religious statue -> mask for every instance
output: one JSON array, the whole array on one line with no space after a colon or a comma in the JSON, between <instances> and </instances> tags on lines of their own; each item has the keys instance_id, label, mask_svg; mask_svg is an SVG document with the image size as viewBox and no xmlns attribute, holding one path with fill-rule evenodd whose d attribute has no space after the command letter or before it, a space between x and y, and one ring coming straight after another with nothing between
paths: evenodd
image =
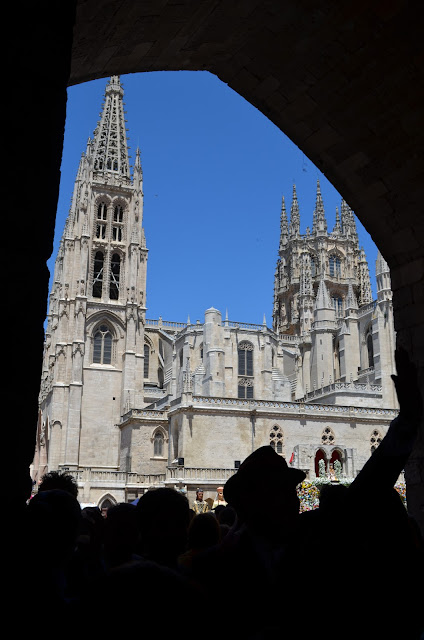
<instances>
[{"instance_id":1,"label":"religious statue","mask_svg":"<svg viewBox=\"0 0 424 640\"><path fill-rule=\"evenodd\" d=\"M196 491L196 498L194 501L193 506L193 510L196 515L200 514L205 513L210 510L209 509L209 504L203 498L203 489L199 488Z\"/></svg>"},{"instance_id":2,"label":"religious statue","mask_svg":"<svg viewBox=\"0 0 424 640\"><path fill-rule=\"evenodd\" d=\"M212 509L214 509L218 506L227 506L227 503L224 498L223 491L223 487L221 486L217 488L217 495L213 503Z\"/></svg>"}]
</instances>

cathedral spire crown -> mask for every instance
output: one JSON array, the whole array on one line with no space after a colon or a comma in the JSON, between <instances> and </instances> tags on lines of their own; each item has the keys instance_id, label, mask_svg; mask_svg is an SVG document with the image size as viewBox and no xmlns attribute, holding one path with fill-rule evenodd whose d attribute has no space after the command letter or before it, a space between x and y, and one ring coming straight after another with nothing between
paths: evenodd
<instances>
[{"instance_id":1,"label":"cathedral spire crown","mask_svg":"<svg viewBox=\"0 0 424 640\"><path fill-rule=\"evenodd\" d=\"M103 108L98 125L94 133L94 147L93 154L94 170L98 172L107 172L129 181L130 177L129 162L123 98L124 93L119 76L111 76L105 90Z\"/></svg>"}]
</instances>

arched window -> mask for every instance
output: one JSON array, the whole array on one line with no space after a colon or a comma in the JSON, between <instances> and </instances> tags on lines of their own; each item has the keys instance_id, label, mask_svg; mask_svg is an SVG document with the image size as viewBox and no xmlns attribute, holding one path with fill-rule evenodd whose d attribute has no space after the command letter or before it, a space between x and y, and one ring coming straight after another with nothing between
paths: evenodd
<instances>
[{"instance_id":1,"label":"arched window","mask_svg":"<svg viewBox=\"0 0 424 640\"><path fill-rule=\"evenodd\" d=\"M341 263L340 258L336 255L331 255L329 258L329 267L330 275L331 277L340 276L341 274Z\"/></svg>"},{"instance_id":2,"label":"arched window","mask_svg":"<svg viewBox=\"0 0 424 640\"><path fill-rule=\"evenodd\" d=\"M96 239L102 239L102 240L106 239L107 219L107 206L105 202L101 202L98 206L97 211Z\"/></svg>"},{"instance_id":3,"label":"arched window","mask_svg":"<svg viewBox=\"0 0 424 640\"><path fill-rule=\"evenodd\" d=\"M322 449L318 449L315 456L315 474L318 479L322 475L326 475L327 469L328 463L327 465L327 460L326 453Z\"/></svg>"},{"instance_id":4,"label":"arched window","mask_svg":"<svg viewBox=\"0 0 424 640\"><path fill-rule=\"evenodd\" d=\"M337 469L339 466L339 470L342 471L343 467L343 457L342 452L337 449L336 449L332 452L330 460L330 464L336 472L336 476L337 474Z\"/></svg>"},{"instance_id":5,"label":"arched window","mask_svg":"<svg viewBox=\"0 0 424 640\"><path fill-rule=\"evenodd\" d=\"M120 272L121 260L119 254L114 253L111 259L110 286L109 296L111 300L119 300L119 292Z\"/></svg>"},{"instance_id":6,"label":"arched window","mask_svg":"<svg viewBox=\"0 0 424 640\"><path fill-rule=\"evenodd\" d=\"M99 507L104 518L105 517L106 517L108 509L112 508L114 505L114 504L110 499L106 498L107 499L104 499Z\"/></svg>"},{"instance_id":7,"label":"arched window","mask_svg":"<svg viewBox=\"0 0 424 640\"><path fill-rule=\"evenodd\" d=\"M373 453L382 441L383 437L379 431L378 430L374 430L371 435L370 442L371 453Z\"/></svg>"},{"instance_id":8,"label":"arched window","mask_svg":"<svg viewBox=\"0 0 424 640\"><path fill-rule=\"evenodd\" d=\"M93 342L93 363L108 365L112 363L112 335L110 329L106 324L102 324L95 332Z\"/></svg>"},{"instance_id":9,"label":"arched window","mask_svg":"<svg viewBox=\"0 0 424 640\"><path fill-rule=\"evenodd\" d=\"M315 257L311 256L310 260L311 270L311 276L314 277L317 275L317 265Z\"/></svg>"},{"instance_id":10,"label":"arched window","mask_svg":"<svg viewBox=\"0 0 424 640\"><path fill-rule=\"evenodd\" d=\"M283 435L281 427L275 425L272 429L270 433L270 446L279 454L283 454Z\"/></svg>"},{"instance_id":11,"label":"arched window","mask_svg":"<svg viewBox=\"0 0 424 640\"><path fill-rule=\"evenodd\" d=\"M123 221L123 207L120 205L116 205L114 208L114 222L122 223Z\"/></svg>"},{"instance_id":12,"label":"arched window","mask_svg":"<svg viewBox=\"0 0 424 640\"><path fill-rule=\"evenodd\" d=\"M366 342L368 361L368 367L374 367L374 363L373 342L372 331L370 327L366 335Z\"/></svg>"},{"instance_id":13,"label":"arched window","mask_svg":"<svg viewBox=\"0 0 424 640\"><path fill-rule=\"evenodd\" d=\"M153 439L154 457L163 457L164 455L164 437L162 431L159 430L155 432Z\"/></svg>"},{"instance_id":14,"label":"arched window","mask_svg":"<svg viewBox=\"0 0 424 640\"><path fill-rule=\"evenodd\" d=\"M238 351L238 398L253 398L253 346L250 342L244 341L239 344Z\"/></svg>"},{"instance_id":15,"label":"arched window","mask_svg":"<svg viewBox=\"0 0 424 640\"><path fill-rule=\"evenodd\" d=\"M336 313L336 317L341 317L343 314L343 301L342 297L336 295L332 297L332 302Z\"/></svg>"},{"instance_id":16,"label":"arched window","mask_svg":"<svg viewBox=\"0 0 424 640\"><path fill-rule=\"evenodd\" d=\"M123 239L123 209L122 205L116 205L114 208L113 218L112 233L112 240L116 242L121 242Z\"/></svg>"},{"instance_id":17,"label":"arched window","mask_svg":"<svg viewBox=\"0 0 424 640\"><path fill-rule=\"evenodd\" d=\"M250 342L244 341L246 342L241 342L238 348L238 375L247 376L253 376L253 346Z\"/></svg>"},{"instance_id":18,"label":"arched window","mask_svg":"<svg viewBox=\"0 0 424 640\"><path fill-rule=\"evenodd\" d=\"M149 366L150 352L150 348L148 344L144 344L144 379L148 379L149 377Z\"/></svg>"},{"instance_id":19,"label":"arched window","mask_svg":"<svg viewBox=\"0 0 424 640\"><path fill-rule=\"evenodd\" d=\"M97 251L94 258L93 281L92 294L94 298L101 298L102 296L103 279L104 263L104 255L101 251Z\"/></svg>"},{"instance_id":20,"label":"arched window","mask_svg":"<svg viewBox=\"0 0 424 640\"><path fill-rule=\"evenodd\" d=\"M97 211L97 219L99 220L103 220L103 221L107 220L107 206L105 202L101 202L98 206Z\"/></svg>"}]
</instances>

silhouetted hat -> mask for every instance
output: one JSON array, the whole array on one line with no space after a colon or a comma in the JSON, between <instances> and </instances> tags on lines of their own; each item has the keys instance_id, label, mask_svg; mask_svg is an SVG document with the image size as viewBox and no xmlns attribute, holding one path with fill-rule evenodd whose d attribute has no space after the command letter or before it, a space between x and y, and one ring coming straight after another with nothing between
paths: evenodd
<instances>
[{"instance_id":1,"label":"silhouetted hat","mask_svg":"<svg viewBox=\"0 0 424 640\"><path fill-rule=\"evenodd\" d=\"M239 468L236 474L229 478L224 487L224 495L225 499L228 503L236 508L240 501L244 497L248 497L248 493L255 487L259 486L265 490L273 489L274 484L281 486L283 482L289 487L294 487L304 480L306 476L304 472L298 469L289 467L285 459L281 456L270 446L263 446L256 450L246 458Z\"/></svg>"}]
</instances>

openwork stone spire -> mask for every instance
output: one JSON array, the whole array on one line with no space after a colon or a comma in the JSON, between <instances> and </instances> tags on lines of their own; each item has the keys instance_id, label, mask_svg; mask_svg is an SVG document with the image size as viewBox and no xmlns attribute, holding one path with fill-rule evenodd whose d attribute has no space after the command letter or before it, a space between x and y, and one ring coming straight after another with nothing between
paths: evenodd
<instances>
[{"instance_id":1,"label":"openwork stone spire","mask_svg":"<svg viewBox=\"0 0 424 640\"><path fill-rule=\"evenodd\" d=\"M315 209L313 217L313 233L327 233L327 225L322 197L319 180L317 180L317 184L316 201Z\"/></svg>"},{"instance_id":2,"label":"openwork stone spire","mask_svg":"<svg viewBox=\"0 0 424 640\"><path fill-rule=\"evenodd\" d=\"M332 234L339 236L341 233L341 231L340 216L338 207L336 207L336 218L335 223Z\"/></svg>"},{"instance_id":3,"label":"openwork stone spire","mask_svg":"<svg viewBox=\"0 0 424 640\"><path fill-rule=\"evenodd\" d=\"M359 275L360 297L359 303L361 306L372 302L372 295L370 278L368 265L365 253L362 247L360 252L359 269Z\"/></svg>"},{"instance_id":4,"label":"openwork stone spire","mask_svg":"<svg viewBox=\"0 0 424 640\"><path fill-rule=\"evenodd\" d=\"M356 224L354 215L352 210L347 204L343 198L341 205L341 228L342 232L345 236L354 240L355 244L358 245L358 238Z\"/></svg>"},{"instance_id":5,"label":"openwork stone spire","mask_svg":"<svg viewBox=\"0 0 424 640\"><path fill-rule=\"evenodd\" d=\"M383 257L380 251L378 249L378 252L376 262L376 275L379 275L385 273L389 273L390 271L388 264L384 258Z\"/></svg>"},{"instance_id":6,"label":"openwork stone spire","mask_svg":"<svg viewBox=\"0 0 424 640\"><path fill-rule=\"evenodd\" d=\"M311 271L311 266L310 255L306 248L301 255L301 265L299 289L299 294L302 296L313 296L313 289Z\"/></svg>"},{"instance_id":7,"label":"openwork stone spire","mask_svg":"<svg viewBox=\"0 0 424 640\"><path fill-rule=\"evenodd\" d=\"M300 219L299 208L296 189L296 185L293 185L293 189L292 202L290 216L290 236L295 236L300 234Z\"/></svg>"},{"instance_id":8,"label":"openwork stone spire","mask_svg":"<svg viewBox=\"0 0 424 640\"><path fill-rule=\"evenodd\" d=\"M125 124L123 97L124 93L119 76L111 76L105 90L105 94L101 118L94 133L94 146L93 159L95 172L108 172L129 182L130 176L127 139Z\"/></svg>"},{"instance_id":9,"label":"openwork stone spire","mask_svg":"<svg viewBox=\"0 0 424 640\"><path fill-rule=\"evenodd\" d=\"M288 240L288 223L284 195L282 198L281 212L280 223L280 250L287 244Z\"/></svg>"}]
</instances>

